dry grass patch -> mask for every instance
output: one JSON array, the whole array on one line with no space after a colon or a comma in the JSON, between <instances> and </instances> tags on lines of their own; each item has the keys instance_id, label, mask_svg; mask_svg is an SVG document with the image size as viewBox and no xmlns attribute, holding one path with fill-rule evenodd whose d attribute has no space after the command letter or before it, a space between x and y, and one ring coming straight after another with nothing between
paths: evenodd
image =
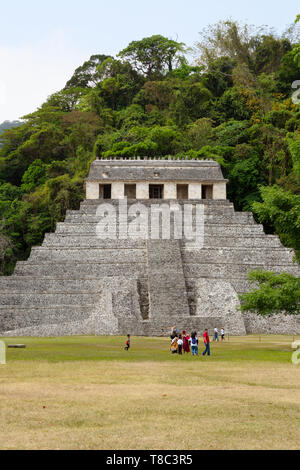
<instances>
[{"instance_id":1,"label":"dry grass patch","mask_svg":"<svg viewBox=\"0 0 300 470\"><path fill-rule=\"evenodd\" d=\"M213 345L214 351L228 352L228 360L211 361L198 358L172 358L166 353L166 361L134 360L134 352L131 361L113 360L52 362L42 361L10 360L0 371L1 402L0 407L0 449L215 449L295 449L299 448L300 432L300 368L288 362L265 361L239 362L230 360L232 350L237 347L246 348L246 339L236 339L230 345ZM248 341L248 350L261 347L250 337ZM282 340L279 345L268 343L273 347L286 347Z\"/></svg>"}]
</instances>

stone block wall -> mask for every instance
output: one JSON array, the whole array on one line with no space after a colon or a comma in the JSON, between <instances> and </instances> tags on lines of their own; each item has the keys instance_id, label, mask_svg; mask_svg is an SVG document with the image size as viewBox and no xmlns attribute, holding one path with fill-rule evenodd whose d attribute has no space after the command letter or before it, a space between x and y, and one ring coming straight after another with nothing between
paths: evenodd
<instances>
[{"instance_id":1,"label":"stone block wall","mask_svg":"<svg viewBox=\"0 0 300 470\"><path fill-rule=\"evenodd\" d=\"M299 315L292 315L278 314L274 315L266 316L257 315L252 313L244 313L243 318L247 334L275 334L300 335L300 320Z\"/></svg>"}]
</instances>

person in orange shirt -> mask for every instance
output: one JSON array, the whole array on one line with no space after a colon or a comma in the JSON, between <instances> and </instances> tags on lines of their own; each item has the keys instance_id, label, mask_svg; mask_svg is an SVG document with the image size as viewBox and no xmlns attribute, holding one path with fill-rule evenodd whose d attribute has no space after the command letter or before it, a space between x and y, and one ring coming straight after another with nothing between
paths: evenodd
<instances>
[{"instance_id":1,"label":"person in orange shirt","mask_svg":"<svg viewBox=\"0 0 300 470\"><path fill-rule=\"evenodd\" d=\"M176 335L171 341L170 349L172 353L172 354L176 354L178 351L178 338Z\"/></svg>"}]
</instances>

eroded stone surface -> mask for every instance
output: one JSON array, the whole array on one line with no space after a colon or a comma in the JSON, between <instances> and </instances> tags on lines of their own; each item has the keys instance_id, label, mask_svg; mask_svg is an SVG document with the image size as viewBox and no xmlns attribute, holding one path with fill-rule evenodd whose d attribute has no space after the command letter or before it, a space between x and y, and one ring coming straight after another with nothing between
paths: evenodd
<instances>
[{"instance_id":1,"label":"eroded stone surface","mask_svg":"<svg viewBox=\"0 0 300 470\"><path fill-rule=\"evenodd\" d=\"M231 283L222 280L210 279L200 279L195 282L196 300L196 315L200 317L213 317L220 318L222 324L218 324L215 326L220 328L224 327L227 332L231 331L231 334L246 334L246 331L242 315L237 309L240 305L239 299L237 294Z\"/></svg>"}]
</instances>

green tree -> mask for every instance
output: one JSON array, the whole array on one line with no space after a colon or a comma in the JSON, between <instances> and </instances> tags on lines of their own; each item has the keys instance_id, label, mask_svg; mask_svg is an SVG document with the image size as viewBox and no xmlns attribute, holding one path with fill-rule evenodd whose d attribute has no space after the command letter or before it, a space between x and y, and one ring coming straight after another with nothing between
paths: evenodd
<instances>
[{"instance_id":1,"label":"green tree","mask_svg":"<svg viewBox=\"0 0 300 470\"><path fill-rule=\"evenodd\" d=\"M251 67L253 63L253 57L257 43L257 39L263 28L255 28L246 24L241 24L236 21L226 20L204 28L200 34L200 39L196 46L198 52L200 53L199 62L207 67L214 62L217 58L224 57L228 57L236 61Z\"/></svg>"},{"instance_id":2,"label":"green tree","mask_svg":"<svg viewBox=\"0 0 300 470\"><path fill-rule=\"evenodd\" d=\"M135 101L143 105L146 112L150 112L151 110L156 109L162 111L168 109L171 103L174 102L175 96L175 85L173 80L167 80L147 81L143 86L138 96L136 96Z\"/></svg>"},{"instance_id":3,"label":"green tree","mask_svg":"<svg viewBox=\"0 0 300 470\"><path fill-rule=\"evenodd\" d=\"M187 127L187 134L190 144L193 149L198 150L203 146L213 144L215 139L215 134L213 126L213 121L208 118L202 118L195 121Z\"/></svg>"},{"instance_id":4,"label":"green tree","mask_svg":"<svg viewBox=\"0 0 300 470\"><path fill-rule=\"evenodd\" d=\"M13 257L13 245L9 237L5 236L4 234L0 233L0 275L2 275L6 274L6 263L8 259Z\"/></svg>"},{"instance_id":5,"label":"green tree","mask_svg":"<svg viewBox=\"0 0 300 470\"><path fill-rule=\"evenodd\" d=\"M288 147L292 157L293 165L293 170L297 183L300 184L300 132L297 132L291 135L290 135L288 139L287 138L288 143Z\"/></svg>"},{"instance_id":6,"label":"green tree","mask_svg":"<svg viewBox=\"0 0 300 470\"><path fill-rule=\"evenodd\" d=\"M0 201L12 201L16 199L20 199L22 196L22 192L21 188L13 185L9 183L2 183L4 184L0 184Z\"/></svg>"},{"instance_id":7,"label":"green tree","mask_svg":"<svg viewBox=\"0 0 300 470\"><path fill-rule=\"evenodd\" d=\"M249 272L248 278L252 284L258 285L258 289L254 289L247 293L238 295L241 301L241 310L247 312L247 311L257 313L261 315L271 315L283 312L286 314L300 314L300 278L287 273L276 274L272 272L258 270Z\"/></svg>"},{"instance_id":8,"label":"green tree","mask_svg":"<svg viewBox=\"0 0 300 470\"><path fill-rule=\"evenodd\" d=\"M269 74L275 72L278 68L282 59L287 52L291 51L292 47L290 41L286 38L276 38L274 35L270 34L268 35L262 35L258 44L255 50L253 65L253 69L256 74L265 73Z\"/></svg>"},{"instance_id":9,"label":"green tree","mask_svg":"<svg viewBox=\"0 0 300 470\"><path fill-rule=\"evenodd\" d=\"M97 68L98 75L100 82L98 85L100 96L103 97L106 105L114 110L126 107L130 105L134 97L144 83L144 78L135 70L133 68L129 62L125 61L116 60L112 58L108 58L100 64Z\"/></svg>"},{"instance_id":10,"label":"green tree","mask_svg":"<svg viewBox=\"0 0 300 470\"><path fill-rule=\"evenodd\" d=\"M257 74L275 72L281 59L292 47L290 40L286 37L278 38L275 33L264 26L256 27L230 20L225 20L204 28L200 34L200 39L195 48L200 55L198 62L208 68L217 58L227 57L233 60L239 65L244 65Z\"/></svg>"},{"instance_id":11,"label":"green tree","mask_svg":"<svg viewBox=\"0 0 300 470\"><path fill-rule=\"evenodd\" d=\"M238 147L245 147L247 150L247 158L243 159L238 159L227 174L229 180L228 191L228 199L236 201L235 206L236 210L251 210L251 204L259 198L259 184L264 182L261 173L261 162L257 155L252 151L253 155L250 153L252 149L246 144L241 144L243 145ZM235 151L241 150L236 148Z\"/></svg>"},{"instance_id":12,"label":"green tree","mask_svg":"<svg viewBox=\"0 0 300 470\"><path fill-rule=\"evenodd\" d=\"M295 46L293 50L294 58L294 62L298 65L296 66L300 67L300 43L298 42ZM300 15L297 15L295 22L295 24L299 22L300 20Z\"/></svg>"},{"instance_id":13,"label":"green tree","mask_svg":"<svg viewBox=\"0 0 300 470\"><path fill-rule=\"evenodd\" d=\"M177 125L182 126L200 118L205 117L210 106L212 97L211 92L200 83L198 82L194 83L189 81L185 81L179 85L178 89L176 92L174 102L170 105L170 110Z\"/></svg>"},{"instance_id":14,"label":"green tree","mask_svg":"<svg viewBox=\"0 0 300 470\"><path fill-rule=\"evenodd\" d=\"M203 82L206 87L210 90L213 95L218 97L222 96L224 92L232 87L233 85L232 73L237 64L235 59L228 57L219 57L213 61L208 64L207 71L203 75Z\"/></svg>"},{"instance_id":15,"label":"green tree","mask_svg":"<svg viewBox=\"0 0 300 470\"><path fill-rule=\"evenodd\" d=\"M226 89L222 96L216 101L213 110L209 112L210 117L220 124L225 123L229 125L231 121L240 121L249 120L251 117L251 113L247 105L247 98L241 94L239 89L233 86L233 87Z\"/></svg>"},{"instance_id":16,"label":"green tree","mask_svg":"<svg viewBox=\"0 0 300 470\"><path fill-rule=\"evenodd\" d=\"M288 96L289 96L293 93L292 84L294 81L299 80L300 70L300 63L298 64L295 60L295 47L293 50L285 54L282 58L279 66L275 74L276 80L276 84L279 92L283 93Z\"/></svg>"},{"instance_id":17,"label":"green tree","mask_svg":"<svg viewBox=\"0 0 300 470\"><path fill-rule=\"evenodd\" d=\"M262 202L255 202L252 204L252 208L259 221L264 224L265 228L268 233L274 233L278 234L282 242L285 246L293 248L296 252L297 259L300 261L300 196L285 190L276 185L269 187L260 186L260 191Z\"/></svg>"},{"instance_id":18,"label":"green tree","mask_svg":"<svg viewBox=\"0 0 300 470\"><path fill-rule=\"evenodd\" d=\"M257 76L244 64L240 64L233 70L233 81L241 96L241 97L245 99L245 103L251 114L251 117L254 122L261 122L267 112L272 109L272 101L275 91L276 91L275 78L274 74L267 75L263 73Z\"/></svg>"},{"instance_id":19,"label":"green tree","mask_svg":"<svg viewBox=\"0 0 300 470\"><path fill-rule=\"evenodd\" d=\"M186 51L186 47L184 43L179 43L159 35L155 35L138 41L133 41L117 55L129 61L134 69L151 79L160 77L165 75L166 71L172 72L174 68L185 61L184 55Z\"/></svg>"},{"instance_id":20,"label":"green tree","mask_svg":"<svg viewBox=\"0 0 300 470\"><path fill-rule=\"evenodd\" d=\"M0 150L2 145L1 138L1 134L5 131L13 128L22 125L22 122L17 120L13 121L10 121L6 120L0 124Z\"/></svg>"},{"instance_id":21,"label":"green tree","mask_svg":"<svg viewBox=\"0 0 300 470\"><path fill-rule=\"evenodd\" d=\"M73 88L82 88L93 87L98 83L99 79L98 71L97 70L98 66L102 64L106 59L111 58L111 56L103 55L100 54L96 55L92 55L89 60L84 62L83 65L79 66L75 71L72 77L67 83L65 87L66 89Z\"/></svg>"},{"instance_id":22,"label":"green tree","mask_svg":"<svg viewBox=\"0 0 300 470\"><path fill-rule=\"evenodd\" d=\"M270 186L275 183L280 176L285 175L288 170L289 160L285 139L286 135L286 131L275 127L270 124L255 125L254 127L257 131L258 142L263 145L263 155L264 167L268 180Z\"/></svg>"},{"instance_id":23,"label":"green tree","mask_svg":"<svg viewBox=\"0 0 300 470\"><path fill-rule=\"evenodd\" d=\"M75 159L77 147L81 146L89 151L92 151L95 140L97 136L103 129L103 120L95 113L90 111L82 112L77 110L73 110L63 116L61 126L64 132L64 137L61 142L66 150L66 154Z\"/></svg>"},{"instance_id":24,"label":"green tree","mask_svg":"<svg viewBox=\"0 0 300 470\"><path fill-rule=\"evenodd\" d=\"M32 163L24 173L22 177L22 183L21 188L23 192L29 192L42 184L46 181L46 166L39 158Z\"/></svg>"},{"instance_id":25,"label":"green tree","mask_svg":"<svg viewBox=\"0 0 300 470\"><path fill-rule=\"evenodd\" d=\"M44 111L48 112L52 107L57 116L58 112L70 112L75 109L76 109L79 104L82 97L86 95L89 92L83 88L77 87L78 88L72 87L73 88L64 89L58 92L51 95L48 99L46 103L41 107L40 112Z\"/></svg>"}]
</instances>

